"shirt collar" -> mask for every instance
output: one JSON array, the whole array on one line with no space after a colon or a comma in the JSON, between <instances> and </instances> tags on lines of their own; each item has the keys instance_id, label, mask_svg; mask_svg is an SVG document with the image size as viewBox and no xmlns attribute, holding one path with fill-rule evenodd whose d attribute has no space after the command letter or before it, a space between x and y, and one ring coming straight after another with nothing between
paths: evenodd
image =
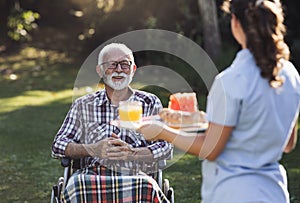
<instances>
[{"instance_id":1,"label":"shirt collar","mask_svg":"<svg viewBox=\"0 0 300 203\"><path fill-rule=\"evenodd\" d=\"M96 102L97 106L100 106L107 103L108 101L109 103L109 99L106 93L105 87L104 89L100 90L95 93ZM136 95L136 91L130 87L129 88L131 92L132 90L132 94L129 98L128 101L132 101L135 100Z\"/></svg>"},{"instance_id":2,"label":"shirt collar","mask_svg":"<svg viewBox=\"0 0 300 203\"><path fill-rule=\"evenodd\" d=\"M249 49L245 48L247 49L243 49L241 50L237 53L235 58L232 64L232 67L238 67L240 66L235 64L241 64L246 61L252 58L253 58L253 56Z\"/></svg>"}]
</instances>

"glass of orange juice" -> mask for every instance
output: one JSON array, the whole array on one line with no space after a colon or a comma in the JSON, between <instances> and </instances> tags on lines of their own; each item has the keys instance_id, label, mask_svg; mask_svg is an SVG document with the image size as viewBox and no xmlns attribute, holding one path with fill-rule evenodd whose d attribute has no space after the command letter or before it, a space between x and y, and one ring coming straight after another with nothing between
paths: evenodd
<instances>
[{"instance_id":1,"label":"glass of orange juice","mask_svg":"<svg viewBox=\"0 0 300 203\"><path fill-rule=\"evenodd\" d=\"M119 102L119 109L120 127L122 127L131 129L135 129L139 127L142 117L142 106L141 102L135 101L123 101Z\"/></svg>"}]
</instances>

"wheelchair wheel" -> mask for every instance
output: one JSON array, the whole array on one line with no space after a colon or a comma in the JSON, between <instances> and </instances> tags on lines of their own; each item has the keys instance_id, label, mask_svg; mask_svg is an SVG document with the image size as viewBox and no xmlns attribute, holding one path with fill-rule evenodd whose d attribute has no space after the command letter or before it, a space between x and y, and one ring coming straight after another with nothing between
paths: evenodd
<instances>
[{"instance_id":1,"label":"wheelchair wheel","mask_svg":"<svg viewBox=\"0 0 300 203\"><path fill-rule=\"evenodd\" d=\"M167 193L170 187L169 180L168 179L164 179L163 186L163 188L162 189L164 194L167 195Z\"/></svg>"},{"instance_id":2,"label":"wheelchair wheel","mask_svg":"<svg viewBox=\"0 0 300 203\"><path fill-rule=\"evenodd\" d=\"M174 191L172 187L167 191L167 199L172 203L174 203Z\"/></svg>"},{"instance_id":3,"label":"wheelchair wheel","mask_svg":"<svg viewBox=\"0 0 300 203\"><path fill-rule=\"evenodd\" d=\"M62 177L60 177L56 185L53 186L51 194L51 203L61 203L61 195L64 182L64 178Z\"/></svg>"},{"instance_id":4,"label":"wheelchair wheel","mask_svg":"<svg viewBox=\"0 0 300 203\"><path fill-rule=\"evenodd\" d=\"M162 188L163 192L167 198L170 202L170 203L174 203L174 190L171 186L170 188L169 180L168 179L164 179L163 187Z\"/></svg>"}]
</instances>

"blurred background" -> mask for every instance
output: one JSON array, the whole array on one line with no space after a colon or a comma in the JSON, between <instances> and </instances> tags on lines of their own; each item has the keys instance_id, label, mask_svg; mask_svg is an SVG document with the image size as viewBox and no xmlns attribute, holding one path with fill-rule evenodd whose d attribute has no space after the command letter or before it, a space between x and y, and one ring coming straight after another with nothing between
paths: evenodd
<instances>
[{"instance_id":1,"label":"blurred background","mask_svg":"<svg viewBox=\"0 0 300 203\"><path fill-rule=\"evenodd\" d=\"M171 31L182 35L190 39L203 48L213 61L220 72L232 62L239 47L232 37L230 29L230 18L220 10L221 0L166 0L162 1L156 0L149 1L145 0L50 0L0 0L0 196L1 202L46 202L50 200L51 187L62 173L62 169L58 160L51 159L50 149L52 141L66 114L72 102L74 81L83 62L99 45L116 36L131 31L143 29L159 29ZM164 176L169 179L175 190L175 202L200 202L201 171L201 162L198 158L188 155L184 155L164 171ZM144 66L153 64L168 67L182 75L197 94L200 109L205 109L205 99L208 91L202 82L192 72L186 71L188 64L181 60L168 54L154 51L135 52L137 66ZM300 1L294 0L283 1L286 17L287 33L286 40L291 50L291 60L300 71L300 16L299 11ZM283 163L287 168L289 177L292 202L300 202L300 174L299 145L295 151L283 157ZM143 88L157 94L166 107L170 92L157 86Z\"/></svg>"}]
</instances>

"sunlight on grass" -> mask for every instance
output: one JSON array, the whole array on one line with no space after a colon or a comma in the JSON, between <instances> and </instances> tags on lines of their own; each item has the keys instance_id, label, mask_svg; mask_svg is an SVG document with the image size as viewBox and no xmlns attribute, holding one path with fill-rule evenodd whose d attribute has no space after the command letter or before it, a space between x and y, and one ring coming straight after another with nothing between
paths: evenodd
<instances>
[{"instance_id":1,"label":"sunlight on grass","mask_svg":"<svg viewBox=\"0 0 300 203\"><path fill-rule=\"evenodd\" d=\"M53 91L30 90L24 92L20 95L14 97L4 98L0 98L0 105L1 103L0 113L6 113L14 111L22 108L28 106L41 106L50 104L50 103L58 101L67 103L71 103L73 98L73 100L83 95L90 93L92 93L100 89L104 88L103 84L102 84L91 87L85 87L66 90L58 91L53 92ZM133 88L138 88L139 84L133 86Z\"/></svg>"},{"instance_id":2,"label":"sunlight on grass","mask_svg":"<svg viewBox=\"0 0 300 203\"><path fill-rule=\"evenodd\" d=\"M29 60L30 63L27 65L36 65L30 60L43 59L47 59L47 62L56 62L54 63L61 62L69 62L73 61L71 59L67 57L65 53L60 53L56 51L49 50L45 50L32 47L24 47L26 48L20 50L20 52L13 55L11 55L7 57L0 57L0 63L3 63L3 65L10 64L10 63L15 64L22 64L20 63L27 64ZM20 66L20 67L16 65L16 67L21 68L24 66Z\"/></svg>"},{"instance_id":3,"label":"sunlight on grass","mask_svg":"<svg viewBox=\"0 0 300 203\"><path fill-rule=\"evenodd\" d=\"M6 98L1 98L0 101L1 106L0 111L0 113L6 113L14 111L22 108L28 106L40 106L50 104L50 103L58 101L66 103L70 103L73 95L73 90L65 90L56 92L46 91L26 91L22 94L14 97Z\"/></svg>"}]
</instances>

